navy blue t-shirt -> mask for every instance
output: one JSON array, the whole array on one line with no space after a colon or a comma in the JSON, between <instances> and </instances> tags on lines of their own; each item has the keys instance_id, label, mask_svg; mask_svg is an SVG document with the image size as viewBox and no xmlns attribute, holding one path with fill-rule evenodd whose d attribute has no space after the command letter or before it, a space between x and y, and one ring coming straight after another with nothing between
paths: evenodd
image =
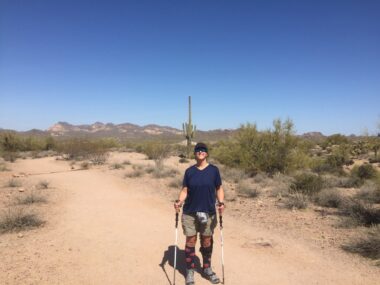
<instances>
[{"instance_id":1,"label":"navy blue t-shirt","mask_svg":"<svg viewBox=\"0 0 380 285\"><path fill-rule=\"evenodd\" d=\"M183 209L183 213L188 214L199 212L206 212L210 214L215 214L216 192L216 188L222 185L221 177L219 171L217 167L211 164L210 163L207 167L200 171L195 165L188 168L185 172L183 182L183 186L187 188L187 197L185 201Z\"/></svg>"}]
</instances>

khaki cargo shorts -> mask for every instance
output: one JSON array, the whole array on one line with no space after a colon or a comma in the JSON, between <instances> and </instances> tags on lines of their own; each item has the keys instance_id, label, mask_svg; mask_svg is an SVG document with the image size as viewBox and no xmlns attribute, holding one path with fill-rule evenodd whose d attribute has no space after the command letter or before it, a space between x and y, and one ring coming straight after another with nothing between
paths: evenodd
<instances>
[{"instance_id":1,"label":"khaki cargo shorts","mask_svg":"<svg viewBox=\"0 0 380 285\"><path fill-rule=\"evenodd\" d=\"M193 214L183 214L181 220L182 224L183 232L185 236L196 236L198 232L202 235L205 236L212 236L215 228L217 224L217 219L216 214L210 215L209 214L207 224L202 224L198 221L195 213Z\"/></svg>"}]
</instances>

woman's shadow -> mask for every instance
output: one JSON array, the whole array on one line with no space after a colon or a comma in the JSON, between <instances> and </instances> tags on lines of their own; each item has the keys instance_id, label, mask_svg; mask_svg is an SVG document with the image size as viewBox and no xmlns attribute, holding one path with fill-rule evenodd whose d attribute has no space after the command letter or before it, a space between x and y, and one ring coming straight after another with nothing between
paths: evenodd
<instances>
[{"instance_id":1,"label":"woman's shadow","mask_svg":"<svg viewBox=\"0 0 380 285\"><path fill-rule=\"evenodd\" d=\"M164 272L168 281L169 285L173 285L172 280L173 278L174 262L175 246L173 245L168 247L168 249L164 251L164 254L161 262L159 265L162 269ZM177 246L176 259L176 269L178 273L180 273L185 279L186 274L185 253L185 251L180 249ZM200 262L199 258L195 255L195 268L200 268ZM168 273L164 267L167 262L172 269L169 273Z\"/></svg>"}]
</instances>

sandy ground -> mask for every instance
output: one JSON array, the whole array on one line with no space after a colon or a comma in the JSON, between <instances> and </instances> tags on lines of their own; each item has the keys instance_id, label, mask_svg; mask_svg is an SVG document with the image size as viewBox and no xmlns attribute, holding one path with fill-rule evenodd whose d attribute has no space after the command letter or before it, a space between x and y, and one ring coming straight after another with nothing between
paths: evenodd
<instances>
[{"instance_id":1,"label":"sandy ground","mask_svg":"<svg viewBox=\"0 0 380 285\"><path fill-rule=\"evenodd\" d=\"M31 175L21 178L24 188L31 188L43 179L49 181L50 189L44 189L49 202L41 205L31 206L30 210L40 214L46 223L43 227L26 231L0 234L0 284L166 284L173 285L173 256L175 235L174 212L171 200L179 190L168 189L166 179L155 179L148 175L136 178L124 178L124 173L132 171L132 165L120 170L110 170L108 166L95 167L88 170L72 171L68 162L49 158L19 160L13 164L8 164L12 171L0 173L0 182L3 186L13 173L26 173ZM360 258L332 248L323 250L306 235L304 239L295 228L296 235L289 234L293 229L273 228L260 224L259 218L253 224L234 213L232 207L226 209L224 220L224 231L225 279L227 284L251 285L258 284L345 284L379 284L380 269ZM179 227L178 269L176 276L176 284L184 284L184 237ZM133 164L152 164L141 155L130 153L112 154L110 161L123 162L126 158ZM11 201L19 194L17 189L1 186L1 208L13 207ZM216 230L213 263L214 270L221 276L221 262L220 231ZM172 158L167 162L182 172L187 165L177 163L178 158ZM211 284L196 273L196 284Z\"/></svg>"}]
</instances>

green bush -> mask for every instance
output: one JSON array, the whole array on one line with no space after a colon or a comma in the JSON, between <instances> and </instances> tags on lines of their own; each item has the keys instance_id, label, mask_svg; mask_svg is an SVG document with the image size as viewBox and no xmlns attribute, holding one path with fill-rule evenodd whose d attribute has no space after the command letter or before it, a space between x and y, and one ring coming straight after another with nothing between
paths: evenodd
<instances>
[{"instance_id":1,"label":"green bush","mask_svg":"<svg viewBox=\"0 0 380 285\"><path fill-rule=\"evenodd\" d=\"M296 169L305 167L309 161L306 158L307 144L302 143L293 133L293 124L289 119L283 123L280 119L273 122L273 128L259 133L255 124L250 124L242 125L239 129L236 136L229 140L214 145L213 153L218 161L230 167L240 168L251 175L255 175L259 171L265 172L271 174L278 172L285 173Z\"/></svg>"},{"instance_id":2,"label":"green bush","mask_svg":"<svg viewBox=\"0 0 380 285\"><path fill-rule=\"evenodd\" d=\"M376 169L370 164L363 164L357 167L356 165L351 171L351 176L356 177L357 177L362 180L375 178L377 173Z\"/></svg>"},{"instance_id":3,"label":"green bush","mask_svg":"<svg viewBox=\"0 0 380 285\"><path fill-rule=\"evenodd\" d=\"M300 193L311 196L317 193L323 188L324 184L324 182L321 176L309 173L301 173L303 174L296 175L293 182L290 186L290 188L291 192L296 193Z\"/></svg>"},{"instance_id":4,"label":"green bush","mask_svg":"<svg viewBox=\"0 0 380 285\"><path fill-rule=\"evenodd\" d=\"M56 145L56 150L68 156L68 159L81 160L88 159L92 160L94 164L100 164L104 163L107 157L107 151L113 147L114 147L116 142L108 139L93 140L80 138L74 138L61 141Z\"/></svg>"}]
</instances>

